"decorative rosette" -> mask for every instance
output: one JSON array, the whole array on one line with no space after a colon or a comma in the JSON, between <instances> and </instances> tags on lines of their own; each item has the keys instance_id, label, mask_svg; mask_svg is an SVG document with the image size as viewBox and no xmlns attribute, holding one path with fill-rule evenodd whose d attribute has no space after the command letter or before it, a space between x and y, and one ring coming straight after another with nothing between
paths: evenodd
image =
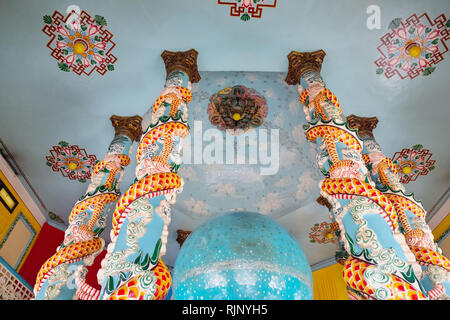
<instances>
[{"instance_id":1,"label":"decorative rosette","mask_svg":"<svg viewBox=\"0 0 450 320\"><path fill-rule=\"evenodd\" d=\"M265 98L255 90L241 85L231 87L227 87L215 94L211 96L207 111L209 115L209 119L212 124L220 129L236 135L249 130L262 124L264 119L267 115L268 109Z\"/></svg>"},{"instance_id":2,"label":"decorative rosette","mask_svg":"<svg viewBox=\"0 0 450 320\"><path fill-rule=\"evenodd\" d=\"M422 150L423 146L419 144L414 146L410 149L406 148L400 152L396 152L392 158L392 160L400 176L400 183L406 184L417 179L419 175L427 175L430 171L435 169L434 165L436 161L430 159L432 155L427 149L423 149Z\"/></svg>"},{"instance_id":3,"label":"decorative rosette","mask_svg":"<svg viewBox=\"0 0 450 320\"><path fill-rule=\"evenodd\" d=\"M52 168L54 172L60 171L64 177L67 177L71 180L77 180L81 182L84 182L91 177L91 171L94 165L98 162L95 155L87 155L86 150L78 147L77 145L70 146L67 142L61 141L57 146L53 146L50 152L51 156L46 156L47 163L46 164Z\"/></svg>"},{"instance_id":4,"label":"decorative rosette","mask_svg":"<svg viewBox=\"0 0 450 320\"><path fill-rule=\"evenodd\" d=\"M402 80L408 77L412 79L421 74L426 76L432 73L435 69L434 65L440 62L444 59L444 55L448 50L446 43L450 36L450 21L442 14L432 21L426 13L418 17L415 13L403 22L401 18L394 19L390 25L392 31L384 35L381 39L381 45L377 48L381 55L375 62L378 67L376 74L384 74L388 79L397 74Z\"/></svg>"},{"instance_id":5,"label":"decorative rosette","mask_svg":"<svg viewBox=\"0 0 450 320\"><path fill-rule=\"evenodd\" d=\"M218 0L218 4L230 5L230 16L234 16L239 17L243 21L247 21L251 18L261 18L263 9L264 7L268 7L275 8L278 0L242 0L226 1Z\"/></svg>"},{"instance_id":6,"label":"decorative rosette","mask_svg":"<svg viewBox=\"0 0 450 320\"><path fill-rule=\"evenodd\" d=\"M117 58L111 54L111 50L115 47L115 43L111 39L113 35L105 29L106 21L102 16L96 15L93 19L84 10L78 15L74 12L70 13L65 17L56 10L52 16L46 15L44 18L45 25L42 31L51 38L46 46L52 50L51 56L58 60L58 67L63 71L68 72L72 71L79 75L84 74L91 75L94 70L103 75L108 71L113 71ZM70 22L69 17L75 15L77 18Z\"/></svg>"},{"instance_id":7,"label":"decorative rosette","mask_svg":"<svg viewBox=\"0 0 450 320\"><path fill-rule=\"evenodd\" d=\"M312 232L309 233L310 242L313 243L325 244L328 243L337 243L337 238L335 234L336 230L338 230L337 224L333 223L323 222L319 224L318 223L314 225L311 229Z\"/></svg>"}]
</instances>

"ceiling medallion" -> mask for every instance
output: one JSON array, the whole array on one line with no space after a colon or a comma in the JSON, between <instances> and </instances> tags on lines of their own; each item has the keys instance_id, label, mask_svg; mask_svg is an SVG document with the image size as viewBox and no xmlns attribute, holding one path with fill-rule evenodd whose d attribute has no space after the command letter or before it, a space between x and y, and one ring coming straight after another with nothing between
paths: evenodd
<instances>
[{"instance_id":1,"label":"ceiling medallion","mask_svg":"<svg viewBox=\"0 0 450 320\"><path fill-rule=\"evenodd\" d=\"M226 1L218 0L218 4L225 5L230 5L230 16L239 17L242 21L246 21L250 20L250 17L255 18L261 18L263 9L264 7L268 7L275 8L278 0L236 0Z\"/></svg>"},{"instance_id":2,"label":"ceiling medallion","mask_svg":"<svg viewBox=\"0 0 450 320\"><path fill-rule=\"evenodd\" d=\"M335 233L338 229L338 225L334 222L330 223L326 222L323 222L319 224L318 223L314 225L311 229L312 232L309 233L310 242L313 243L325 244L328 243L337 243L337 238L335 234Z\"/></svg>"},{"instance_id":3,"label":"ceiling medallion","mask_svg":"<svg viewBox=\"0 0 450 320\"><path fill-rule=\"evenodd\" d=\"M237 135L259 126L263 123L263 119L267 116L268 107L265 98L255 90L241 85L231 87L227 87L210 97L210 102L207 111L209 115L209 119L212 124L222 130L229 132L230 134Z\"/></svg>"},{"instance_id":4,"label":"ceiling medallion","mask_svg":"<svg viewBox=\"0 0 450 320\"><path fill-rule=\"evenodd\" d=\"M430 159L432 155L427 148L422 150L423 146L419 144L414 146L410 149L406 148L400 152L396 152L392 158L392 160L399 174L401 183L406 184L417 179L419 175L427 175L430 171L435 169L434 165L436 161Z\"/></svg>"},{"instance_id":5,"label":"ceiling medallion","mask_svg":"<svg viewBox=\"0 0 450 320\"><path fill-rule=\"evenodd\" d=\"M60 171L64 177L67 177L71 180L77 180L81 182L84 182L91 177L91 171L93 167L98 161L95 155L88 155L85 149L80 148L76 145L70 146L66 141L60 141L58 146L54 146L49 151L51 155L46 157L46 164L52 168L54 172Z\"/></svg>"},{"instance_id":6,"label":"ceiling medallion","mask_svg":"<svg viewBox=\"0 0 450 320\"><path fill-rule=\"evenodd\" d=\"M58 66L60 70L67 72L71 70L78 75L84 74L90 76L94 70L103 75L108 71L114 71L114 64L118 59L110 52L116 45L111 39L113 36L105 27L107 23L104 17L97 15L93 18L84 11L79 10L77 13L75 10L70 12L65 16L56 10L52 16L46 15L43 18L45 25L42 31L51 38L47 44L47 46L51 51L50 55L58 61Z\"/></svg>"},{"instance_id":7,"label":"ceiling medallion","mask_svg":"<svg viewBox=\"0 0 450 320\"><path fill-rule=\"evenodd\" d=\"M398 75L402 80L408 77L412 79L421 74L426 76L432 73L435 69L434 65L440 62L444 59L443 54L447 52L448 48L446 42L450 37L450 22L443 13L432 21L426 12L418 17L415 13L403 22L400 17L393 20L389 26L392 30L381 38L381 44L377 49L382 55L374 62L377 66L376 74L383 74L388 78Z\"/></svg>"}]
</instances>

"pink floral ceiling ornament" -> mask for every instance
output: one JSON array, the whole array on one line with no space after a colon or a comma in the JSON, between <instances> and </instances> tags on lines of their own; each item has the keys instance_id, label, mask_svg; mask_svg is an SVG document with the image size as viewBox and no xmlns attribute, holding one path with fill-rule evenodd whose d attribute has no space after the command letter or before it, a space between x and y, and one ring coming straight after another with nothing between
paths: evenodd
<instances>
[{"instance_id":1,"label":"pink floral ceiling ornament","mask_svg":"<svg viewBox=\"0 0 450 320\"><path fill-rule=\"evenodd\" d=\"M450 22L443 13L432 21L426 12L418 17L415 13L403 22L400 18L395 19L391 22L390 27L392 31L386 34L380 39L382 44L377 47L381 55L374 63L377 67L376 74L383 74L388 78L398 75L400 79L404 79L408 77L412 79L421 74L426 76L432 73L435 69L435 65L444 59L444 55L448 50L446 42L450 37Z\"/></svg>"},{"instance_id":2,"label":"pink floral ceiling ornament","mask_svg":"<svg viewBox=\"0 0 450 320\"><path fill-rule=\"evenodd\" d=\"M80 148L76 145L70 146L66 141L61 141L57 146L53 146L51 150L49 150L51 155L46 157L46 164L52 168L54 172L60 171L64 177L67 177L71 180L77 180L81 182L84 182L91 177L91 171L93 167L98 161L95 155L88 155L85 149Z\"/></svg>"},{"instance_id":3,"label":"pink floral ceiling ornament","mask_svg":"<svg viewBox=\"0 0 450 320\"><path fill-rule=\"evenodd\" d=\"M227 0L229 1L223 0L218 0L219 5L230 5L230 16L236 17L240 17L241 21L247 21L251 18L261 18L263 9L265 7L275 8L277 4L277 0Z\"/></svg>"},{"instance_id":4,"label":"pink floral ceiling ornament","mask_svg":"<svg viewBox=\"0 0 450 320\"><path fill-rule=\"evenodd\" d=\"M328 243L337 243L337 238L335 234L335 233L338 229L338 224L334 223L323 222L319 224L318 223L314 225L311 229L312 232L309 233L310 242L313 243L325 244Z\"/></svg>"},{"instance_id":5,"label":"pink floral ceiling ornament","mask_svg":"<svg viewBox=\"0 0 450 320\"><path fill-rule=\"evenodd\" d=\"M419 144L414 146L410 149L406 148L400 152L396 152L392 158L392 160L400 176L400 183L406 184L417 179L419 175L427 175L430 171L435 169L434 165L436 161L430 159L432 155L427 148L422 150L423 146Z\"/></svg>"},{"instance_id":6,"label":"pink floral ceiling ornament","mask_svg":"<svg viewBox=\"0 0 450 320\"><path fill-rule=\"evenodd\" d=\"M110 52L116 45L111 39L113 36L105 27L107 23L104 17L97 15L93 18L83 10L78 14L73 10L65 16L56 10L52 16L46 15L43 18L45 25L42 31L51 38L46 45L51 51L50 55L57 60L59 69L66 72L70 72L70 70L79 75L84 74L88 76L92 74L94 70L103 75L108 71L114 71L114 64L118 59ZM73 19L74 15L77 18Z\"/></svg>"}]
</instances>

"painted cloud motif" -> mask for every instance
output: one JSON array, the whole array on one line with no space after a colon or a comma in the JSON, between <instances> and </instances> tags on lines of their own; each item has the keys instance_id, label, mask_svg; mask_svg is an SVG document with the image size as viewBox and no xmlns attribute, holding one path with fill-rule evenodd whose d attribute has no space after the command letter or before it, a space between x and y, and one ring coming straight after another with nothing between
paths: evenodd
<instances>
[{"instance_id":1,"label":"painted cloud motif","mask_svg":"<svg viewBox=\"0 0 450 320\"><path fill-rule=\"evenodd\" d=\"M263 196L258 204L258 208L260 213L264 214L268 214L273 211L281 208L282 207L282 203L277 193L268 193L267 195Z\"/></svg>"},{"instance_id":2,"label":"painted cloud motif","mask_svg":"<svg viewBox=\"0 0 450 320\"><path fill-rule=\"evenodd\" d=\"M228 183L217 183L217 184L209 186L209 188L211 191L210 195L213 197L225 197L238 198L242 198L245 196L237 192L235 185Z\"/></svg>"},{"instance_id":3,"label":"painted cloud motif","mask_svg":"<svg viewBox=\"0 0 450 320\"><path fill-rule=\"evenodd\" d=\"M203 216L209 214L209 205L203 201L199 200L195 200L192 196L189 200L185 201L184 202L184 203L194 214Z\"/></svg>"}]
</instances>

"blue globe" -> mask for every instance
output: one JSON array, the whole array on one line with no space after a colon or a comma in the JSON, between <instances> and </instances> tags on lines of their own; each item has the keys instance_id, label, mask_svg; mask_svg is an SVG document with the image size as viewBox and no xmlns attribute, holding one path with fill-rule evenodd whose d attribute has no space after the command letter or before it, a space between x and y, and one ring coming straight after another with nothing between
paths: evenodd
<instances>
[{"instance_id":1,"label":"blue globe","mask_svg":"<svg viewBox=\"0 0 450 320\"><path fill-rule=\"evenodd\" d=\"M274 300L280 299L289 300L309 300L313 298L311 269L304 253L296 240L281 226L266 216L257 213L239 212L234 212L217 217L203 224L188 236L181 249L175 263L173 275L173 299L188 300L261 300L265 299Z\"/></svg>"}]
</instances>

